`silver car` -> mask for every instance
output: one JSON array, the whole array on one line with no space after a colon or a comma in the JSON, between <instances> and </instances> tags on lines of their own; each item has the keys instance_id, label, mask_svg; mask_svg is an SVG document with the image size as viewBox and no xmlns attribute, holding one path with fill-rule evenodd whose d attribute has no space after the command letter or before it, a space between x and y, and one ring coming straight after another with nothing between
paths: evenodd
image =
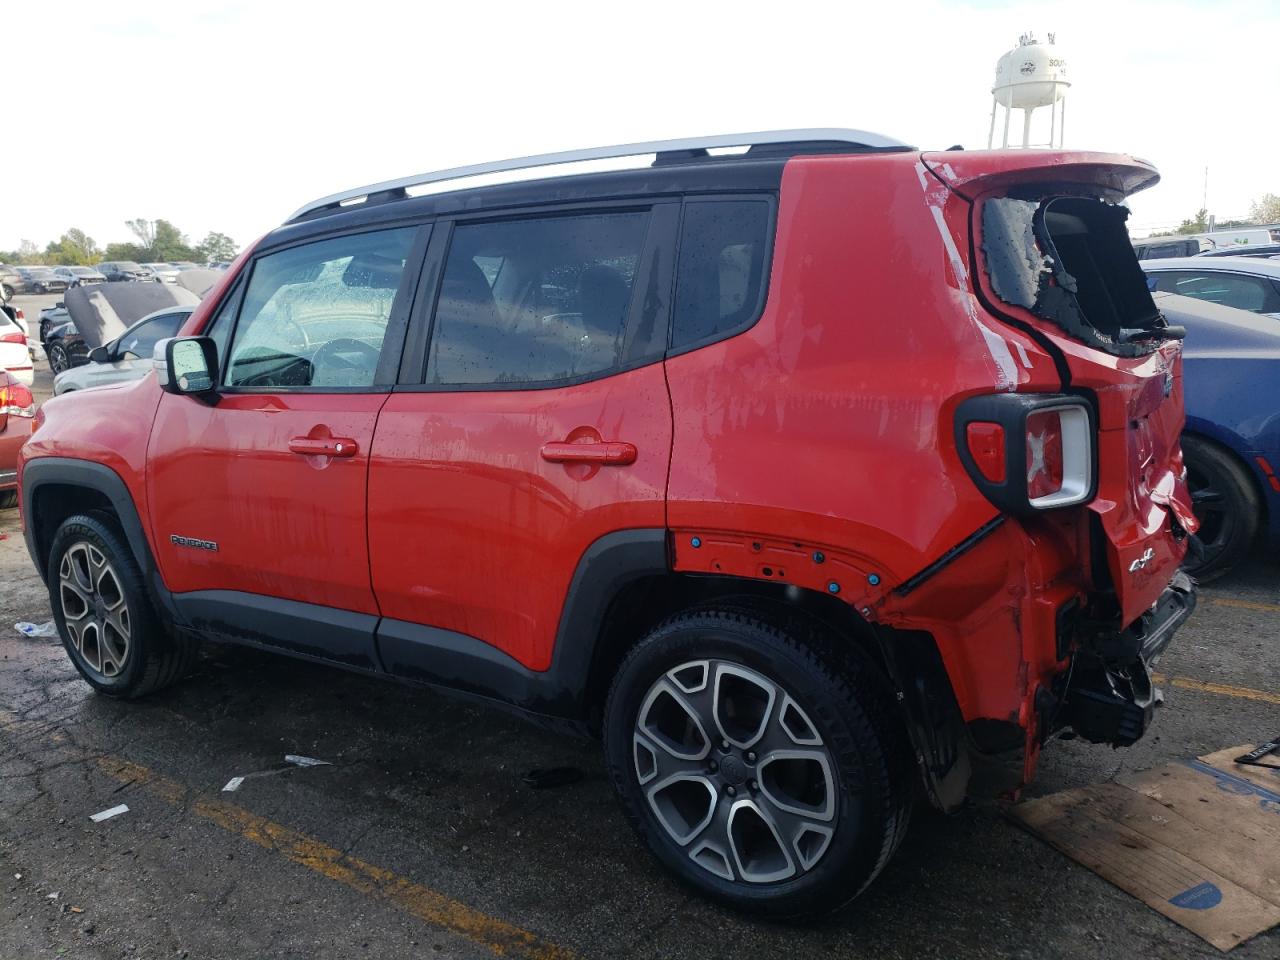
<instances>
[{"instance_id":1,"label":"silver car","mask_svg":"<svg viewBox=\"0 0 1280 960\"><path fill-rule=\"evenodd\" d=\"M74 367L56 375L54 382L54 394L59 395L67 392L139 379L153 368L152 358L155 344L159 340L176 336L179 330L193 311L195 306L175 306L156 311L137 321L116 339L92 350L87 364Z\"/></svg>"},{"instance_id":2,"label":"silver car","mask_svg":"<svg viewBox=\"0 0 1280 960\"><path fill-rule=\"evenodd\" d=\"M1199 257L1142 260L1139 265L1147 275L1150 288L1266 315L1280 319L1280 261L1243 256Z\"/></svg>"}]
</instances>

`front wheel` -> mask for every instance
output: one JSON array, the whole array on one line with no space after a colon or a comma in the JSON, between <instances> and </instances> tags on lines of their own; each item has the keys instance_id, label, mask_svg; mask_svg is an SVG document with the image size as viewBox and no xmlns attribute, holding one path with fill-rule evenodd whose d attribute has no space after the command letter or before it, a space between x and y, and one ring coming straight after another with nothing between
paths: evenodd
<instances>
[{"instance_id":1,"label":"front wheel","mask_svg":"<svg viewBox=\"0 0 1280 960\"><path fill-rule=\"evenodd\" d=\"M14 298L15 292L11 286L6 284L4 285L0 285L0 299L2 299L6 302Z\"/></svg>"},{"instance_id":2,"label":"front wheel","mask_svg":"<svg viewBox=\"0 0 1280 960\"><path fill-rule=\"evenodd\" d=\"M70 357L65 347L60 343L54 343L47 348L47 355L51 370L56 374L66 371L71 367Z\"/></svg>"},{"instance_id":3,"label":"front wheel","mask_svg":"<svg viewBox=\"0 0 1280 960\"><path fill-rule=\"evenodd\" d=\"M839 908L857 896L885 865L904 833L910 806L910 756L885 678L852 642L831 636L810 624L771 619L760 611L723 607L687 612L660 625L631 652L618 671L605 711L605 748L612 778L635 829L660 861L699 892L729 906L780 919L820 914Z\"/></svg>"},{"instance_id":4,"label":"front wheel","mask_svg":"<svg viewBox=\"0 0 1280 960\"><path fill-rule=\"evenodd\" d=\"M156 616L144 586L141 570L118 530L100 515L75 515L63 522L52 539L47 576L54 619L69 657L84 679L98 692L121 698L135 698L169 685L184 676L193 662L196 646L188 637L167 635Z\"/></svg>"},{"instance_id":5,"label":"front wheel","mask_svg":"<svg viewBox=\"0 0 1280 960\"><path fill-rule=\"evenodd\" d=\"M1182 437L1181 442L1194 512L1201 525L1198 535L1203 547L1201 556L1188 555L1183 568L1202 582L1221 577L1248 555L1258 532L1261 510L1258 494L1250 476L1232 453L1209 440L1187 434Z\"/></svg>"}]
</instances>

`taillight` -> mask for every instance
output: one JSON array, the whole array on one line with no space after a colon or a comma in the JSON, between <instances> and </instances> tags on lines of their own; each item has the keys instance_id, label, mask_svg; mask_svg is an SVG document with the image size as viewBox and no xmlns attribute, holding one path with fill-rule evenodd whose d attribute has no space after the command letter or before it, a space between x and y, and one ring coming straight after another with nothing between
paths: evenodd
<instances>
[{"instance_id":1,"label":"taillight","mask_svg":"<svg viewBox=\"0 0 1280 960\"><path fill-rule=\"evenodd\" d=\"M24 417L35 417L36 407L33 395L30 389L19 383L12 383L0 387L0 414Z\"/></svg>"},{"instance_id":2,"label":"taillight","mask_svg":"<svg viewBox=\"0 0 1280 960\"><path fill-rule=\"evenodd\" d=\"M976 484L995 505L1008 512L1021 513L1087 503L1093 492L1095 438L1091 406L1081 398L1053 395L1002 394L970 398L962 403L957 413L956 432L962 460Z\"/></svg>"},{"instance_id":3,"label":"taillight","mask_svg":"<svg viewBox=\"0 0 1280 960\"><path fill-rule=\"evenodd\" d=\"M26 335L19 331L0 334L0 343L13 343L26 345L27 341Z\"/></svg>"}]
</instances>

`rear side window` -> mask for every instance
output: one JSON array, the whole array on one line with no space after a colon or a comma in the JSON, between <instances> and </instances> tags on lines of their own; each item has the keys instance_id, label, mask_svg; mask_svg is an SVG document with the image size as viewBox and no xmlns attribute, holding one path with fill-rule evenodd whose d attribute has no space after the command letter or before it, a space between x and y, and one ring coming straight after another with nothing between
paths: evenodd
<instances>
[{"instance_id":1,"label":"rear side window","mask_svg":"<svg viewBox=\"0 0 1280 960\"><path fill-rule=\"evenodd\" d=\"M225 366L226 385L268 389L282 387L360 388L373 386L393 305L416 227L345 236L294 247L257 259L247 287Z\"/></svg>"},{"instance_id":2,"label":"rear side window","mask_svg":"<svg viewBox=\"0 0 1280 960\"><path fill-rule=\"evenodd\" d=\"M672 349L677 350L732 334L748 327L759 315L765 283L770 206L765 200L695 200L685 205L681 232L671 342Z\"/></svg>"},{"instance_id":3,"label":"rear side window","mask_svg":"<svg viewBox=\"0 0 1280 960\"><path fill-rule=\"evenodd\" d=\"M1153 275L1158 289L1247 311L1265 313L1280 312L1280 293L1267 278L1212 271L1162 271Z\"/></svg>"},{"instance_id":4,"label":"rear side window","mask_svg":"<svg viewBox=\"0 0 1280 960\"><path fill-rule=\"evenodd\" d=\"M575 215L456 225L452 235L434 320L426 377L427 384L450 385L544 384L600 374L625 363L627 324L635 279L652 213L644 211Z\"/></svg>"}]
</instances>

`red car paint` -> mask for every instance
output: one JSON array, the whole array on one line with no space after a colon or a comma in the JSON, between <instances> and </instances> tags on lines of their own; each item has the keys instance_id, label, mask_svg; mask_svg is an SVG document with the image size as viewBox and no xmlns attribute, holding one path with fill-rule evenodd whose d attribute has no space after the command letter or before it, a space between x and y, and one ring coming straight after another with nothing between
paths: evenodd
<instances>
[{"instance_id":1,"label":"red car paint","mask_svg":"<svg viewBox=\"0 0 1280 960\"><path fill-rule=\"evenodd\" d=\"M16 470L20 449L30 436L33 421L34 403L30 389L4 370L0 370L0 494L17 488L18 482Z\"/></svg>"},{"instance_id":2,"label":"red car paint","mask_svg":"<svg viewBox=\"0 0 1280 960\"><path fill-rule=\"evenodd\" d=\"M1081 186L1112 198L1155 181L1153 168L1125 156L1010 151L1002 153L796 157L783 172L767 302L759 322L736 336L615 376L551 390L338 394L236 394L209 405L186 396L161 395L153 376L126 386L53 400L23 457L77 457L104 463L123 478L143 520L164 582L172 592L234 589L439 627L481 639L534 672L549 667L570 579L587 546L602 534L640 526L669 529L672 571L784 583L838 597L871 623L930 633L937 644L964 720L1013 723L1025 733L1028 777L1038 749L1037 694L1065 672L1054 621L1063 606L1097 591L1088 559L1097 516L1120 612L1115 628L1127 627L1163 593L1186 549L1181 531L1194 531L1177 439L1182 425L1180 347L1171 341L1142 358L1123 359L1090 347L1024 309L1013 326L983 305L994 298L974 236L983 199L1015 188ZM957 408L967 398L995 393L1056 394L1065 386L1046 343L1061 351L1076 386L1097 395L1097 493L1090 504L1007 521L910 591L906 585L1001 514L966 472L951 431ZM249 250L191 318L183 333L200 332L250 258ZM174 548L169 535L205 537L212 524L220 531L216 553ZM355 442L352 457L297 452L300 441L332 443ZM588 454L576 458L559 444L580 444Z\"/></svg>"}]
</instances>

